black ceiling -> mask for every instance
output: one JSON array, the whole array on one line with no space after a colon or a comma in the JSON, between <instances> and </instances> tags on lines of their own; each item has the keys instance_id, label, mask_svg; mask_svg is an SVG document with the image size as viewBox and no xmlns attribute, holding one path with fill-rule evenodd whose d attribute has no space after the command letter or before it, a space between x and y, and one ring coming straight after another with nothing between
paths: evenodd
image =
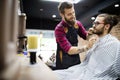
<instances>
[{"instance_id":1,"label":"black ceiling","mask_svg":"<svg viewBox=\"0 0 120 80\"><path fill-rule=\"evenodd\" d=\"M27 17L27 21L26 28L29 29L37 29L50 30L54 30L54 29L56 25L61 20L61 16L60 18L57 8L57 7L59 3L55 2L46 1L42 0L21 0L21 11L25 13L26 13ZM105 13L103 12L113 14L120 15L120 7L115 9L114 4L118 3L120 6L120 1L118 0L83 0L77 4L75 4L76 18L82 22L86 29L87 29L92 26L91 22L92 23L91 17L94 16L95 16L99 13ZM56 18L52 18L53 13L54 14L56 15Z\"/></svg>"}]
</instances>

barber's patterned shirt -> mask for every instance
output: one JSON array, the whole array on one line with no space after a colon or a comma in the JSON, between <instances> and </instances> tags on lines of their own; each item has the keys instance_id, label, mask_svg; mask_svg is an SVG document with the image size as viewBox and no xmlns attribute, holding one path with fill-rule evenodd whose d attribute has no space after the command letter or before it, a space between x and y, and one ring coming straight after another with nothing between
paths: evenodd
<instances>
[{"instance_id":1,"label":"barber's patterned shirt","mask_svg":"<svg viewBox=\"0 0 120 80\"><path fill-rule=\"evenodd\" d=\"M119 76L120 78L120 41L116 39L116 38L109 34L99 39L94 45L87 53L85 60L80 64L75 66L70 67L69 69L61 70L56 70L55 72L57 75L59 79L60 80L116 80Z\"/></svg>"}]
</instances>

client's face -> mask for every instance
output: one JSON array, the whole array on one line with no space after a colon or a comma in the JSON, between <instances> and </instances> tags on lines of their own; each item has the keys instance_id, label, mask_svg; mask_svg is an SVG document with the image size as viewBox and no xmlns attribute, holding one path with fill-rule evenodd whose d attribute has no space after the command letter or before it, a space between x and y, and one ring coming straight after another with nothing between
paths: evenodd
<instances>
[{"instance_id":1,"label":"client's face","mask_svg":"<svg viewBox=\"0 0 120 80\"><path fill-rule=\"evenodd\" d=\"M104 22L102 21L104 21L104 17L97 17L95 21L93 23L93 33L98 35L99 36L103 35L104 34L105 26Z\"/></svg>"}]
</instances>

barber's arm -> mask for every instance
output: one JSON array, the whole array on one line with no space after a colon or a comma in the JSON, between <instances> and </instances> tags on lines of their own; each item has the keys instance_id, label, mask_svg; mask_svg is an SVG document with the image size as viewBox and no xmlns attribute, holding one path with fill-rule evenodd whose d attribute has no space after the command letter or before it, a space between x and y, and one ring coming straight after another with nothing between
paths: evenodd
<instances>
[{"instance_id":1,"label":"barber's arm","mask_svg":"<svg viewBox=\"0 0 120 80\"><path fill-rule=\"evenodd\" d=\"M74 46L73 46L69 49L68 53L69 55L78 54L86 51L90 48L88 46L84 46L81 48Z\"/></svg>"},{"instance_id":2,"label":"barber's arm","mask_svg":"<svg viewBox=\"0 0 120 80\"><path fill-rule=\"evenodd\" d=\"M87 39L88 43L88 44L80 48L75 46L73 46L68 50L68 54L73 55L74 54L78 54L86 51L90 49L96 41L98 38L98 36L93 34L92 32L92 28L91 27L88 31Z\"/></svg>"},{"instance_id":3,"label":"barber's arm","mask_svg":"<svg viewBox=\"0 0 120 80\"><path fill-rule=\"evenodd\" d=\"M80 48L80 47L73 46L68 50L68 54L73 55L74 54L78 54L84 52L88 50L92 47L96 40L96 38L95 37L91 37L88 41L88 44Z\"/></svg>"}]
</instances>

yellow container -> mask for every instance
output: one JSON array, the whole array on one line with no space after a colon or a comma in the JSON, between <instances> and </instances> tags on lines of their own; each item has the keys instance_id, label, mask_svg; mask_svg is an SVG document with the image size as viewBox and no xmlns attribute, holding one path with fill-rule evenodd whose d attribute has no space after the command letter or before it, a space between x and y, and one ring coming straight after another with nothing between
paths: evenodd
<instances>
[{"instance_id":1,"label":"yellow container","mask_svg":"<svg viewBox=\"0 0 120 80\"><path fill-rule=\"evenodd\" d=\"M38 47L38 36L36 35L29 35L28 38L28 49L37 49Z\"/></svg>"}]
</instances>

